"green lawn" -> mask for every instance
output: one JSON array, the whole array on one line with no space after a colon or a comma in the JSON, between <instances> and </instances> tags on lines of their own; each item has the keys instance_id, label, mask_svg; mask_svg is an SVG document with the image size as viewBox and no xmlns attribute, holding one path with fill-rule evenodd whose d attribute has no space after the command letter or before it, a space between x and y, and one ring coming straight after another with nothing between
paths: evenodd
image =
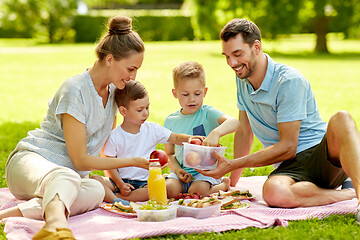
<instances>
[{"instance_id":1,"label":"green lawn","mask_svg":"<svg viewBox=\"0 0 360 240\"><path fill-rule=\"evenodd\" d=\"M95 60L94 44L44 45L37 45L31 40L16 39L8 40L0 39L0 147L0 187L7 187L4 176L4 166L8 155L15 146L18 140L26 136L26 132L39 126L46 112L48 100L52 97L57 89L65 79L81 72L92 65ZM311 84L317 100L323 119L327 121L336 111L343 110L349 111L355 119L358 127L360 123L360 109L357 104L360 85L360 41L350 40L341 40L335 35L329 36L329 48L333 55L316 55L312 53L314 46L313 36L298 35L274 41L263 40L263 49L276 61L290 65L301 71ZM145 85L150 95L151 109L149 120L162 124L165 117L179 108L178 101L171 95L172 81L172 69L181 62L191 60L198 61L206 68L208 92L204 102L217 108L232 116L237 117L235 79L233 71L227 66L224 58L221 54L221 44L218 40L210 42L145 42L146 50L144 62L136 78ZM334 216L321 221L317 220L299 221L291 222L289 227L285 228L255 229L251 228L239 231L231 231L219 234L210 233L197 235L159 237L155 239L265 239L351 239L358 238L358 229L352 214L345 216ZM257 169L246 169L243 176L256 175L266 175L273 167L266 167ZM232 158L232 135L222 138L221 143L228 147L226 156ZM256 141L252 151L260 149L260 144Z\"/></svg>"}]
</instances>

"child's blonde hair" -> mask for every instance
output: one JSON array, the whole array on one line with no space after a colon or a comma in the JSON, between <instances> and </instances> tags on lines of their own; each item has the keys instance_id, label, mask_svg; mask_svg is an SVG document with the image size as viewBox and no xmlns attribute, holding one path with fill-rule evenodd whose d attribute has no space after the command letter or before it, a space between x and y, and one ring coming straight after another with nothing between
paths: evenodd
<instances>
[{"instance_id":1,"label":"child's blonde hair","mask_svg":"<svg viewBox=\"0 0 360 240\"><path fill-rule=\"evenodd\" d=\"M199 79L205 88L206 83L205 80L205 71L202 65L196 62L190 61L189 61L187 62L182 63L173 69L173 78L174 88L176 89L178 86L180 81L184 80L193 79Z\"/></svg>"}]
</instances>

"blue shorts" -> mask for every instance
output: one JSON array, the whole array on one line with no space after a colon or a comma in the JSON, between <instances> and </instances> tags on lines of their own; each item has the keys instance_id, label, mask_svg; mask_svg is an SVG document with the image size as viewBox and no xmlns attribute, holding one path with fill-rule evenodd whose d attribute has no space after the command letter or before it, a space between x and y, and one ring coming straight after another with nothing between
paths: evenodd
<instances>
[{"instance_id":1,"label":"blue shorts","mask_svg":"<svg viewBox=\"0 0 360 240\"><path fill-rule=\"evenodd\" d=\"M143 187L147 185L147 181L132 180L126 179L121 179L126 183L130 184L136 189L131 189L132 191ZM111 183L112 183L115 189L113 192L114 194L119 193L120 193L120 190L111 178L109 178Z\"/></svg>"},{"instance_id":2,"label":"blue shorts","mask_svg":"<svg viewBox=\"0 0 360 240\"><path fill-rule=\"evenodd\" d=\"M170 171L170 174L166 177L167 179L171 178L179 180L182 184L183 186L183 193L188 193L188 191L192 183L198 181L202 181L209 182L211 187L215 185L219 184L222 182L222 178L218 179L217 179L200 174L200 173L194 176L194 180L193 181L189 183L185 183L181 182L178 177L174 172Z\"/></svg>"}]
</instances>

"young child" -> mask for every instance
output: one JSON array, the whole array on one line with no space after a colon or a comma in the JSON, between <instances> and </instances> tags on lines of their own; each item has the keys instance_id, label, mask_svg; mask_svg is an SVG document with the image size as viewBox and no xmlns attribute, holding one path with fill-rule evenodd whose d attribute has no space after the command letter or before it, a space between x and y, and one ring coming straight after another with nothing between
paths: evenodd
<instances>
[{"instance_id":1,"label":"young child","mask_svg":"<svg viewBox=\"0 0 360 240\"><path fill-rule=\"evenodd\" d=\"M189 135L173 133L166 128L155 123L146 121L149 115L149 97L147 92L143 85L136 81L131 81L121 90L116 88L115 97L120 113L123 117L123 121L121 125L115 128L111 133L105 145L104 152L106 156L119 158L142 157L149 158L152 151L155 150L157 143L163 143L170 142L173 144L181 144L188 141L191 136ZM144 201L148 200L148 190L146 186L149 175L149 170L136 167L126 167L117 169L105 170L104 171L106 177L95 175L91 176L102 183L105 189L105 196L104 201L109 203L120 201L125 204L129 203L126 201Z\"/></svg>"},{"instance_id":2,"label":"young child","mask_svg":"<svg viewBox=\"0 0 360 240\"><path fill-rule=\"evenodd\" d=\"M167 117L165 121L164 126L173 132L194 135L206 136L203 145L212 146L217 146L219 142L220 137L233 132L239 127L239 121L208 105L203 105L203 101L208 89L205 85L205 72L203 67L199 64L195 62L185 62L174 68L173 75L174 89L172 89L173 96L178 99L181 109ZM203 196L207 196L220 190L227 191L229 188L230 178L216 179L202 175L192 168L185 167L183 164L183 146L176 146L171 143L165 143L165 150L169 157L169 166L171 171L166 180L168 198L174 198L180 193L193 193L197 192Z\"/></svg>"}]
</instances>

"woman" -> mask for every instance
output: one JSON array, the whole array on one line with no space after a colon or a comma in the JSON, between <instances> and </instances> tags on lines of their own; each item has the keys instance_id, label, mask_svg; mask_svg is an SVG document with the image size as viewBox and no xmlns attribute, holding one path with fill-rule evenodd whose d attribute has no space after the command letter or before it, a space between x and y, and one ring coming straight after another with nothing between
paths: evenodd
<instances>
[{"instance_id":1,"label":"woman","mask_svg":"<svg viewBox=\"0 0 360 240\"><path fill-rule=\"evenodd\" d=\"M20 204L16 207L0 211L0 219L12 216L22 216L35 219L45 219L45 224L41 231L35 235L33 239L43 239L48 236L55 240L64 237L75 239L68 227L67 220L69 216L80 214L98 207L104 197L104 190L101 184L95 180L87 178L90 171L132 166L148 168L148 161L144 158L133 158L121 159L113 158L104 160L99 154L111 130L116 124L117 105L114 100L114 92L116 88L123 89L128 81L135 79L137 71L141 66L144 53L144 45L138 34L132 30L131 19L126 17L115 17L110 20L108 32L95 49L98 58L93 67L80 74L66 80L49 103L49 109L40 129L29 132L27 137L21 140L14 151L10 154L6 166L6 177L9 189L17 199L30 200Z\"/></svg>"}]
</instances>

